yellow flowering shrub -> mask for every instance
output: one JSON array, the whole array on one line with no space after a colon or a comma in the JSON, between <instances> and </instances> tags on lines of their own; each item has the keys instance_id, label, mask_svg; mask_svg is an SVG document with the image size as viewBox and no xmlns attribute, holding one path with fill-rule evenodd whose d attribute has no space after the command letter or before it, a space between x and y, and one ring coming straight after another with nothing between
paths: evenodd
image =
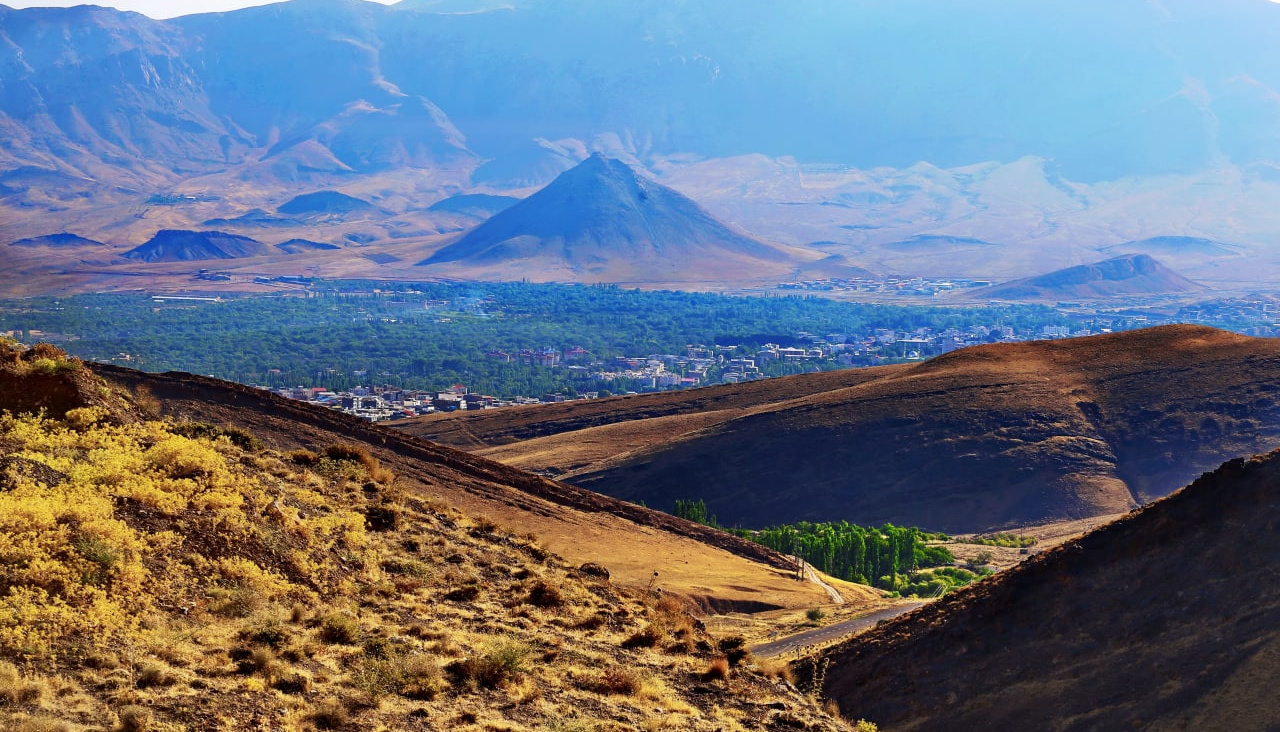
<instances>
[{"instance_id":1,"label":"yellow flowering shrub","mask_svg":"<svg viewBox=\"0 0 1280 732\"><path fill-rule=\"evenodd\" d=\"M10 471L12 489L0 492L0 652L21 657L69 661L139 633L141 619L158 609L209 612L242 618L267 605L303 602L350 589L349 577L333 576L333 556L357 557L368 545L362 514L331 505L308 472L268 474L225 436L187 438L163 421L118 425L104 423L102 410L87 408L70 412L64 420L5 415L0 418L0 443L6 455L46 466L44 483L27 475L33 471Z\"/></svg>"}]
</instances>

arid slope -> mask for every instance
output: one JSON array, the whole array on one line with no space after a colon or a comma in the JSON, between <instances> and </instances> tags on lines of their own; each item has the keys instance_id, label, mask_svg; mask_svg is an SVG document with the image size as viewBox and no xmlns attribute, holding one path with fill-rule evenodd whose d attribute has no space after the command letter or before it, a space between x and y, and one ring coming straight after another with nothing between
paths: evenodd
<instances>
[{"instance_id":1,"label":"arid slope","mask_svg":"<svg viewBox=\"0 0 1280 732\"><path fill-rule=\"evenodd\" d=\"M895 730L1017 729L1062 730L1123 729L1273 729L1280 710L1280 590L1275 581L1280 544L1280 451L1261 458L1234 460L1168 498L1009 571L886 624L827 654L826 690L847 713Z\"/></svg>"},{"instance_id":2,"label":"arid slope","mask_svg":"<svg viewBox=\"0 0 1280 732\"><path fill-rule=\"evenodd\" d=\"M703 498L721 521L753 525L799 520L891 521L958 532L1115 513L1163 495L1229 457L1263 451L1280 441L1280 343L1201 327L1173 326L1065 341L998 344L965 349L914 366L816 375L710 390L441 419L405 425L406 429L460 444L526 468L542 470L597 491L667 509L676 499Z\"/></svg>"},{"instance_id":3,"label":"arid slope","mask_svg":"<svg viewBox=\"0 0 1280 732\"><path fill-rule=\"evenodd\" d=\"M825 603L825 593L815 585L793 582L782 557L758 545L674 517L522 472L492 461L369 424L361 420L278 397L259 390L187 374L146 374L130 370L94 365L102 376L136 390L140 387L154 395L167 413L190 420L243 427L277 450L318 449L341 441L365 445L419 494L440 499L473 516L484 516L502 525L537 534L547 547L575 563L594 562L607 566L617 582L642 587L658 572L657 584L710 610L761 610L781 606L801 606ZM853 602L876 602L879 593L847 591Z\"/></svg>"}]
</instances>

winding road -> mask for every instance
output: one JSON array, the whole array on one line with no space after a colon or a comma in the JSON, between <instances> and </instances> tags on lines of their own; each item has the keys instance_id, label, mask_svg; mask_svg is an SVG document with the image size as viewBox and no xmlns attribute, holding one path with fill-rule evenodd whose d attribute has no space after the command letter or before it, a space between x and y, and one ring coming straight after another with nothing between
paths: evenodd
<instances>
[{"instance_id":1,"label":"winding road","mask_svg":"<svg viewBox=\"0 0 1280 732\"><path fill-rule=\"evenodd\" d=\"M925 601L913 601L894 605L860 617L831 624L827 626L789 636L775 641L755 646L750 649L753 655L767 658L801 650L808 646L831 642L859 632L873 626L880 621L904 614L925 604Z\"/></svg>"}]
</instances>

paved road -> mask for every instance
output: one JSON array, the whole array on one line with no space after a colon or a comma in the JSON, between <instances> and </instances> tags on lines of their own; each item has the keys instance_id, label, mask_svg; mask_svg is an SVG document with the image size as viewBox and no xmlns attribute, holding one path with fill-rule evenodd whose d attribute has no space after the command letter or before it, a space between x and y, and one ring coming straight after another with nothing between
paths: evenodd
<instances>
[{"instance_id":1,"label":"paved road","mask_svg":"<svg viewBox=\"0 0 1280 732\"><path fill-rule=\"evenodd\" d=\"M807 646L831 642L862 631L883 620L903 614L926 604L924 601L913 601L894 605L858 618L839 622L820 628L800 633L778 640L752 647L751 651L754 655L762 657L773 657L800 650Z\"/></svg>"}]
</instances>

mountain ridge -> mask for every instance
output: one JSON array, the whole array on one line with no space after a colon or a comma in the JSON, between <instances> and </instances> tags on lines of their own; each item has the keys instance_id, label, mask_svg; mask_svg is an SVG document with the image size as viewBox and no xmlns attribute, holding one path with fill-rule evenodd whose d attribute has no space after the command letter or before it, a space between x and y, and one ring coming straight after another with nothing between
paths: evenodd
<instances>
[{"instance_id":1,"label":"mountain ridge","mask_svg":"<svg viewBox=\"0 0 1280 732\"><path fill-rule=\"evenodd\" d=\"M1122 512L1160 496L1231 455L1258 451L1279 438L1280 407L1270 378L1280 375L1280 344L1198 326L1163 327L1069 340L984 345L958 350L918 364L789 377L746 385L620 398L587 406L540 409L412 420L397 426L595 490L661 507L678 500L703 499L724 524L752 526L803 520L845 520L865 524L892 523L955 532L991 530L1014 525Z\"/></svg>"}]
</instances>

